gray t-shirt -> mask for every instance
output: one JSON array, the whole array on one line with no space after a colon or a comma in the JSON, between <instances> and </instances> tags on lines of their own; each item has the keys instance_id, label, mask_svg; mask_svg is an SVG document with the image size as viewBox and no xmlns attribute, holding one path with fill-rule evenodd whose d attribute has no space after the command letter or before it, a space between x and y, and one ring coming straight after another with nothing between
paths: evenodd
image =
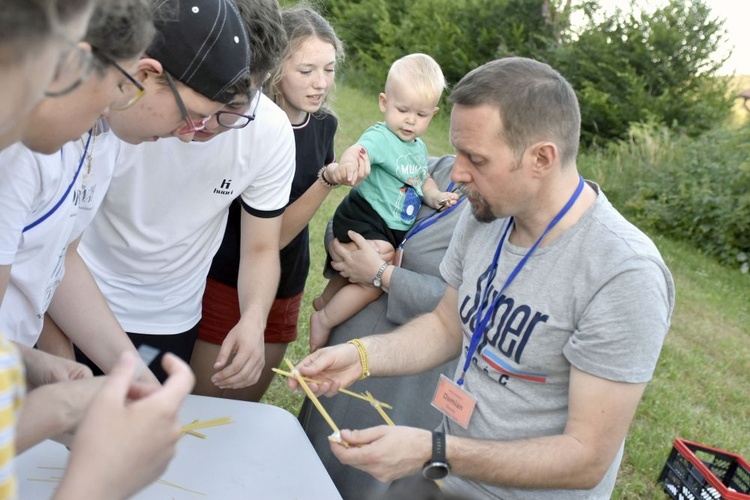
<instances>
[{"instance_id":1,"label":"gray t-shirt","mask_svg":"<svg viewBox=\"0 0 750 500\"><path fill-rule=\"evenodd\" d=\"M599 193L595 204L571 227L549 245L538 248L500 299L472 361L465 379L465 388L478 400L467 431L446 418L447 432L452 435L491 440L515 440L563 433L567 419L568 388L571 365L587 373L612 381L642 383L651 379L668 328L674 303L674 287L671 275L653 242L615 210L595 183L588 183ZM508 219L502 219L489 223L478 222L469 210L464 210L440 269L447 283L458 290L458 306L464 334L463 351L454 380L458 377L463 366L493 258ZM610 497L622 456L622 447L601 483L592 490L533 490L498 487L451 477L446 479L446 491L472 498L532 499L606 499ZM491 303L515 266L529 250L505 241L488 298Z\"/></svg>"}]
</instances>

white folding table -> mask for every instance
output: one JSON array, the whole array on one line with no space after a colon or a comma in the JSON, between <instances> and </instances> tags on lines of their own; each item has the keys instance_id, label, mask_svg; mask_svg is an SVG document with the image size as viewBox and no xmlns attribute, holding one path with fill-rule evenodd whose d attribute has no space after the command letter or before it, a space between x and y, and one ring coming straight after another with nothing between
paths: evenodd
<instances>
[{"instance_id":1,"label":"white folding table","mask_svg":"<svg viewBox=\"0 0 750 500\"><path fill-rule=\"evenodd\" d=\"M231 416L233 423L196 430L207 437L203 439L188 434L183 436L177 446L177 453L159 482L153 484L134 497L139 500L164 499L194 500L203 499L335 500L341 497L295 417L287 411L271 405L189 395L181 409L181 424L186 425L196 420L204 421ZM52 441L45 441L17 457L15 470L21 499L49 499L57 485L56 479L63 475L68 455L66 447Z\"/></svg>"}]
</instances>

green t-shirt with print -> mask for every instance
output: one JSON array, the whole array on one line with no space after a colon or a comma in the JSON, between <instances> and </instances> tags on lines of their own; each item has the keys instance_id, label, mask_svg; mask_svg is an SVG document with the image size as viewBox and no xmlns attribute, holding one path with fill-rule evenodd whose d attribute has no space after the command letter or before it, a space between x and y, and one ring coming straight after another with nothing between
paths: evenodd
<instances>
[{"instance_id":1,"label":"green t-shirt with print","mask_svg":"<svg viewBox=\"0 0 750 500\"><path fill-rule=\"evenodd\" d=\"M427 148L421 138L406 142L390 131L384 123L380 122L366 130L357 142L367 150L371 165L371 173L362 183L355 188L359 193L383 219L389 228L402 231L409 230L415 221L423 196L422 187L428 176L427 163Z\"/></svg>"}]
</instances>

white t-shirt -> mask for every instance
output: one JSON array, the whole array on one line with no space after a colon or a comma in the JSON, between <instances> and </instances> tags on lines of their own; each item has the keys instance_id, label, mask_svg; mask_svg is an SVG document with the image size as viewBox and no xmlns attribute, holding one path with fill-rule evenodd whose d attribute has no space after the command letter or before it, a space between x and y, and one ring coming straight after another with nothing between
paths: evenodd
<instances>
[{"instance_id":1,"label":"white t-shirt","mask_svg":"<svg viewBox=\"0 0 750 500\"><path fill-rule=\"evenodd\" d=\"M246 210L260 217L272 217L281 214L288 200L295 167L295 148L293 131L285 114L265 96L261 96L255 120L242 130L230 130L204 143L184 143L174 138L136 146L122 144L110 187L94 220L84 233L79 250L121 325L127 332L153 334L175 334L191 329L201 318L201 302L209 267L222 239L230 203L240 195Z\"/></svg>"},{"instance_id":2,"label":"white t-shirt","mask_svg":"<svg viewBox=\"0 0 750 500\"><path fill-rule=\"evenodd\" d=\"M80 187L80 196L74 230L71 236L71 242L80 237L84 230L91 222L98 210L109 187L122 143L111 130L105 120L99 120L97 128L99 132L91 149L92 155L92 169L85 169L81 172ZM71 144L82 152L83 144L79 141Z\"/></svg>"},{"instance_id":3,"label":"white t-shirt","mask_svg":"<svg viewBox=\"0 0 750 500\"><path fill-rule=\"evenodd\" d=\"M1 265L12 265L9 283L0 308L0 330L9 338L29 346L33 346L41 332L44 314L55 291L63 276L65 256L74 229L81 197L82 178L88 166L83 153L83 146L76 141L65 145L61 151L50 155L35 153L19 143L0 152L0 261ZM81 140L88 141L88 133Z\"/></svg>"}]
</instances>

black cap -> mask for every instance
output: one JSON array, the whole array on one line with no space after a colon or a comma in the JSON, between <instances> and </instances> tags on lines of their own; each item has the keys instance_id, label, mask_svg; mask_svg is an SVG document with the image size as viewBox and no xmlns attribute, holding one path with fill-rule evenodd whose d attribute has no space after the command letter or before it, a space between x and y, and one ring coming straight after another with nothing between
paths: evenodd
<instances>
[{"instance_id":1,"label":"black cap","mask_svg":"<svg viewBox=\"0 0 750 500\"><path fill-rule=\"evenodd\" d=\"M176 79L209 99L226 104L231 103L236 95L227 91L249 72L249 44L240 13L232 0L163 0L156 8L156 23L157 35L145 54L160 62L166 71Z\"/></svg>"}]
</instances>

